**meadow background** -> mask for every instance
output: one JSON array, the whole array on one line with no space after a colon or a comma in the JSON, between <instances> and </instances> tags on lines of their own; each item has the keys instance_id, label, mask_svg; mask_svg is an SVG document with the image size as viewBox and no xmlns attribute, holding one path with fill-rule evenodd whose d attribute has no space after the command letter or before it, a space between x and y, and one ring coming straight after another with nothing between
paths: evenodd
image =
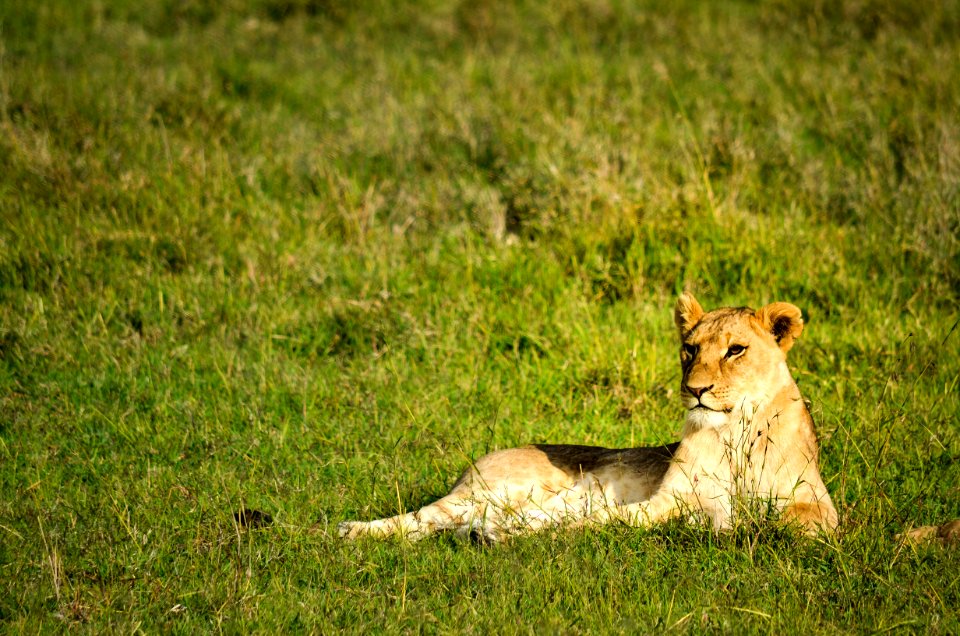
<instances>
[{"instance_id":1,"label":"meadow background","mask_svg":"<svg viewBox=\"0 0 960 636\"><path fill-rule=\"evenodd\" d=\"M960 385L960 7L957 2L844 1L696 2L433 0L415 3L374 0L51 0L0 5L0 631L309 631L470 633L959 632L960 558L955 547L900 545L893 536L907 527L960 517ZM676 293L691 288L707 307L791 301L803 308L808 327L789 357L822 436L822 471L843 518L836 538L800 541L771 526L745 527L723 536L683 526L546 533L487 548L449 535L415 543L336 540L336 522L410 510L445 492L470 459L497 448L544 441L620 446L668 442L680 432L678 353L671 313ZM274 523L254 531L237 525L233 514L244 507L270 514Z\"/></svg>"}]
</instances>

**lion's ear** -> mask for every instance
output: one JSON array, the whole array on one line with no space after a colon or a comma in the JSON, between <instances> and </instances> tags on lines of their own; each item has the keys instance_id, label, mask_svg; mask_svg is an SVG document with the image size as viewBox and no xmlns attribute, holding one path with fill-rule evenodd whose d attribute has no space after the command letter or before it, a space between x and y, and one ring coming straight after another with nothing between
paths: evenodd
<instances>
[{"instance_id":1,"label":"lion's ear","mask_svg":"<svg viewBox=\"0 0 960 636\"><path fill-rule=\"evenodd\" d=\"M678 299L675 307L674 318L677 327L679 331L681 340L695 327L704 314L702 307L692 294L688 292L684 292Z\"/></svg>"},{"instance_id":2,"label":"lion's ear","mask_svg":"<svg viewBox=\"0 0 960 636\"><path fill-rule=\"evenodd\" d=\"M803 327L803 320L801 310L790 303L776 302L765 306L756 311L756 317L763 329L769 332L773 335L782 351L787 352L792 346L796 338L800 337Z\"/></svg>"}]
</instances>

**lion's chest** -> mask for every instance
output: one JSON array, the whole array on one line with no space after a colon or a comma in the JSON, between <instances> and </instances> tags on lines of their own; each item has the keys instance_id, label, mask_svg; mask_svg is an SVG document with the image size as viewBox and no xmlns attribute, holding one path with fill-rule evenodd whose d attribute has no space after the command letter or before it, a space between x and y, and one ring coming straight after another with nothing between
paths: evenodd
<instances>
[{"instance_id":1,"label":"lion's chest","mask_svg":"<svg viewBox=\"0 0 960 636\"><path fill-rule=\"evenodd\" d=\"M724 435L708 430L689 435L682 443L668 477L669 485L687 484L694 489L712 488L717 487L736 493L753 493L762 487L764 473L769 471L779 459L779 454L770 454L766 436L748 432L738 435Z\"/></svg>"}]
</instances>

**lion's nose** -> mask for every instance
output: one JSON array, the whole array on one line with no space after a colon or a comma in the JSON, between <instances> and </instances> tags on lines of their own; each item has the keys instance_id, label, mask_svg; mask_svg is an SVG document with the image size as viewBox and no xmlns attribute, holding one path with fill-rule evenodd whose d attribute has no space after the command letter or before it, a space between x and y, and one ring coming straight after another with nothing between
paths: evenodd
<instances>
[{"instance_id":1,"label":"lion's nose","mask_svg":"<svg viewBox=\"0 0 960 636\"><path fill-rule=\"evenodd\" d=\"M687 384L687 390L695 397L699 400L703 394L712 389L713 385L711 385L704 387L694 387Z\"/></svg>"}]
</instances>

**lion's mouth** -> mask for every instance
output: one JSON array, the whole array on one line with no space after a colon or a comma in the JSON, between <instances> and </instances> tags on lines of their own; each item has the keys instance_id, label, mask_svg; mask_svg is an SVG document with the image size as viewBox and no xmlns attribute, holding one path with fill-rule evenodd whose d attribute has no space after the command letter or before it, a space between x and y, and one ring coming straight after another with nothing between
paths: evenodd
<instances>
[{"instance_id":1,"label":"lion's mouth","mask_svg":"<svg viewBox=\"0 0 960 636\"><path fill-rule=\"evenodd\" d=\"M700 410L712 412L725 413L730 413L732 410L732 408L712 408L703 404L698 402L696 405L689 408L691 412Z\"/></svg>"}]
</instances>

